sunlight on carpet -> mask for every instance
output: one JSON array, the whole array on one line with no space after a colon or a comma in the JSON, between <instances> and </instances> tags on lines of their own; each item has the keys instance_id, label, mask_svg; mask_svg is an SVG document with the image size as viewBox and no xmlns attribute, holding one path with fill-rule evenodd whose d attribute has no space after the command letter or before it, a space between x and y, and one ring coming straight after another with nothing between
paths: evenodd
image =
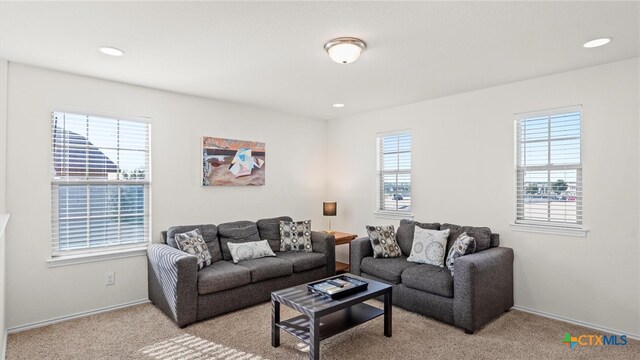
<instances>
[{"instance_id":1,"label":"sunlight on carpet","mask_svg":"<svg viewBox=\"0 0 640 360\"><path fill-rule=\"evenodd\" d=\"M237 360L268 360L263 357L228 347L194 336L187 334L159 342L141 349L139 351L148 356L156 359L169 360L178 360L214 359Z\"/></svg>"}]
</instances>

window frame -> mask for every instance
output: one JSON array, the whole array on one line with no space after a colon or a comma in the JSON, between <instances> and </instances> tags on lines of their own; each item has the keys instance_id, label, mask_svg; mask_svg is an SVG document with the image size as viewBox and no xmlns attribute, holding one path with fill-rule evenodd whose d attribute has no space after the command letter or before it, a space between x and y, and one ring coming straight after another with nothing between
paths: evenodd
<instances>
[{"instance_id":1,"label":"window frame","mask_svg":"<svg viewBox=\"0 0 640 360\"><path fill-rule=\"evenodd\" d=\"M515 114L514 129L514 155L515 183L514 222L510 224L511 228L516 231L523 231L585 237L588 230L584 227L583 210L584 197L583 188L583 169L584 165L583 156L583 115L582 104L545 110ZM568 170L576 170L576 191L580 191L580 196L576 196L576 222L560 221L551 221L551 216L549 211L549 220L547 221L526 218L524 206L525 175L527 171L540 171L549 173L547 183L551 183L550 173L554 171L565 171ZM552 126L550 119L556 115L579 113L579 135L555 140L556 141L579 140L579 163L569 164L559 164L555 165L551 163L552 147L554 140L551 136ZM547 138L529 141L523 143L546 143L547 151L547 162L543 165L526 165L521 163L522 155L522 125L527 119L531 120L547 117L548 127Z\"/></svg>"},{"instance_id":2,"label":"window frame","mask_svg":"<svg viewBox=\"0 0 640 360\"><path fill-rule=\"evenodd\" d=\"M374 213L379 217L386 218L413 218L412 212L413 210L413 177L412 173L413 169L413 135L411 129L405 129L396 131L377 133L376 137L376 209ZM382 145L384 138L394 136L398 136L409 135L410 139L410 145L408 153L410 154L410 168L407 170L400 170L399 158L398 161L398 169L389 171L384 171L384 159ZM384 202L384 177L389 174L398 175L409 175L411 187L410 192L409 205L407 209L385 209ZM399 200L396 199L396 207ZM397 151L398 157L401 152Z\"/></svg>"},{"instance_id":3,"label":"window frame","mask_svg":"<svg viewBox=\"0 0 640 360\"><path fill-rule=\"evenodd\" d=\"M144 255L148 246L151 242L151 217L152 208L151 204L152 182L151 138L152 132L150 118L144 117L123 116L109 113L67 110L53 110L51 114L51 148L50 157L51 174L50 178L51 192L51 248L50 259L47 260L49 267L55 267L90 262ZM83 179L78 179L71 175L57 175L55 170L56 162L56 139L54 119L56 115L70 115L108 120L118 121L135 122L145 124L145 134L140 137L144 139L145 149L139 150L145 153L146 179L120 179L122 173L118 170L118 179L92 179L87 176ZM116 218L120 219L124 216L141 216L144 222L143 229L143 240L131 243L106 244L97 246L89 246L77 249L61 250L59 246L60 242L60 189L65 186L85 186L89 195L93 185L100 186L114 186L118 192L118 210ZM142 212L133 214L123 214L120 205L122 190L124 186L133 186L142 185L143 197ZM119 145L115 148L104 148L113 151L133 151ZM90 227L87 226L88 237L86 241L90 241ZM88 222L92 217L88 211L86 217ZM62 152L69 146L66 142ZM87 204L91 203L88 195L87 195ZM118 235L118 240L122 240L122 235ZM94 146L98 149L104 149L98 146ZM89 142L89 138L84 139Z\"/></svg>"}]
</instances>

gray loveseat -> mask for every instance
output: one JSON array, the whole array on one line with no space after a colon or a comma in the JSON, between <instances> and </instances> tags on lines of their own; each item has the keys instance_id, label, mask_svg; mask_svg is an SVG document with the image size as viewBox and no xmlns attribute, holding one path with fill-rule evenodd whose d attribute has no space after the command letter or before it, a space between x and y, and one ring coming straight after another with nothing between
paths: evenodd
<instances>
[{"instance_id":1,"label":"gray loveseat","mask_svg":"<svg viewBox=\"0 0 640 360\"><path fill-rule=\"evenodd\" d=\"M311 232L313 252L279 252L280 242L279 221L291 221L290 216L258 220L258 222L242 221L213 225L199 225L175 226L162 233L166 244L151 244L148 249L148 283L150 300L181 327L222 314L269 300L272 291L335 275L335 237L321 232ZM181 251L177 248L174 235L195 229L200 230L212 256L213 263L198 272L197 266L197 257ZM242 261L237 264L232 262L227 243L231 242L235 243L267 239L276 256Z\"/></svg>"},{"instance_id":2,"label":"gray loveseat","mask_svg":"<svg viewBox=\"0 0 640 360\"><path fill-rule=\"evenodd\" d=\"M513 306L513 250L509 248L499 247L499 235L491 232L489 228L461 226L451 224L421 223L409 220L402 220L395 236L403 256L396 258L373 258L373 250L368 236L351 241L351 272L356 275L388 283L393 285L393 304L463 329L468 333L474 332ZM456 238L464 231L476 239L476 252L456 259L454 263L454 277L446 267L407 262L407 257L411 254L415 225L425 228L436 230L450 229L450 234L447 240L447 254Z\"/></svg>"}]
</instances>

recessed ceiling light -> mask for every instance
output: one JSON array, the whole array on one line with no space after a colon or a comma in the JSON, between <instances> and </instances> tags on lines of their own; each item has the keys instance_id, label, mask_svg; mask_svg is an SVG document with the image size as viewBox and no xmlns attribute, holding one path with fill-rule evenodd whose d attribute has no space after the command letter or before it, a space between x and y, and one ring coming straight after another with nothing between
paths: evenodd
<instances>
[{"instance_id":1,"label":"recessed ceiling light","mask_svg":"<svg viewBox=\"0 0 640 360\"><path fill-rule=\"evenodd\" d=\"M124 51L117 48L105 46L106 47L100 47L99 50L101 52L104 54L112 56L120 56L124 55Z\"/></svg>"},{"instance_id":2,"label":"recessed ceiling light","mask_svg":"<svg viewBox=\"0 0 640 360\"><path fill-rule=\"evenodd\" d=\"M345 106L344 104L340 103L336 103L332 105L333 107L337 108L341 108Z\"/></svg>"},{"instance_id":3,"label":"recessed ceiling light","mask_svg":"<svg viewBox=\"0 0 640 360\"><path fill-rule=\"evenodd\" d=\"M584 44L583 47L588 48L593 48L605 45L609 43L612 39L613 38L607 37L603 38L600 38L589 41Z\"/></svg>"}]
</instances>

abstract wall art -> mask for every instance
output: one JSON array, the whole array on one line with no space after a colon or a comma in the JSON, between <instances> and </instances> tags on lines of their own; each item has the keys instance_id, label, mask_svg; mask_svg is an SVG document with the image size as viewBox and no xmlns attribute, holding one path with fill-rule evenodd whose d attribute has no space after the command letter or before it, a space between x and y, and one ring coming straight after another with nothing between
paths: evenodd
<instances>
[{"instance_id":1,"label":"abstract wall art","mask_svg":"<svg viewBox=\"0 0 640 360\"><path fill-rule=\"evenodd\" d=\"M202 152L203 156L202 161L203 170L202 177L202 185L207 186L253 186L265 184L265 144L260 142L228 139L209 137L203 137L202 142Z\"/></svg>"}]
</instances>

